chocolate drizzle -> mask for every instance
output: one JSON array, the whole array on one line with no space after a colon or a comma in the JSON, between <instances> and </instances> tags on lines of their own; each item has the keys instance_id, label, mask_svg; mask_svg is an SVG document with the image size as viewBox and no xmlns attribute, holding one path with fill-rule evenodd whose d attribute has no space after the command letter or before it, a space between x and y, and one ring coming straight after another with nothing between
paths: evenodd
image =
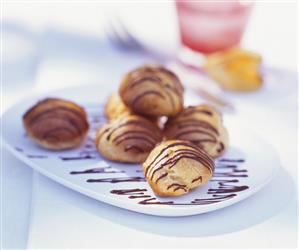
<instances>
[{"instance_id":1,"label":"chocolate drizzle","mask_svg":"<svg viewBox=\"0 0 299 250\"><path fill-rule=\"evenodd\" d=\"M223 143L221 142L220 141L219 148L217 148L217 152L219 152L219 153L223 151L225 148Z\"/></svg>"},{"instance_id":2,"label":"chocolate drizzle","mask_svg":"<svg viewBox=\"0 0 299 250\"><path fill-rule=\"evenodd\" d=\"M159 201L155 198L144 199L144 200L138 202L139 204L144 205L172 205L176 206L185 205L207 205L222 202L230 199L235 197L236 195L237 194L219 195L216 194L211 197L212 198L195 199L189 202L184 202L166 201Z\"/></svg>"},{"instance_id":3,"label":"chocolate drizzle","mask_svg":"<svg viewBox=\"0 0 299 250\"><path fill-rule=\"evenodd\" d=\"M124 177L108 178L93 179L89 179L86 181L91 183L95 182L103 183L107 182L112 183L129 182L144 182L146 181L144 177L134 176L136 177Z\"/></svg>"},{"instance_id":4,"label":"chocolate drizzle","mask_svg":"<svg viewBox=\"0 0 299 250\"><path fill-rule=\"evenodd\" d=\"M153 90L149 90L147 91L146 91L138 95L133 99L131 103L132 107L136 107L135 106L139 100L140 100L146 96L149 95L155 95L161 98L161 99L165 99L165 96L158 91Z\"/></svg>"},{"instance_id":5,"label":"chocolate drizzle","mask_svg":"<svg viewBox=\"0 0 299 250\"><path fill-rule=\"evenodd\" d=\"M242 163L246 160L242 159L232 159L222 158L217 160L219 161L217 162L233 162Z\"/></svg>"},{"instance_id":6,"label":"chocolate drizzle","mask_svg":"<svg viewBox=\"0 0 299 250\"><path fill-rule=\"evenodd\" d=\"M225 151L226 130L223 126L221 120L221 115L217 113L217 111L207 106L201 105L199 106L189 107L174 117L173 118L169 118L164 128L166 138L171 139L186 140L191 142L195 144L208 153L211 157L218 157Z\"/></svg>"},{"instance_id":7,"label":"chocolate drizzle","mask_svg":"<svg viewBox=\"0 0 299 250\"><path fill-rule=\"evenodd\" d=\"M174 137L175 138L179 139L181 138L185 138L186 135L191 134L198 133L196 134L206 135L210 137L211 139L210 140L214 142L218 142L217 141L216 137L212 134L206 131L198 129L194 129L190 130L180 131L180 132L175 134ZM199 140L201 139L195 141L203 141L206 139Z\"/></svg>"},{"instance_id":8,"label":"chocolate drizzle","mask_svg":"<svg viewBox=\"0 0 299 250\"><path fill-rule=\"evenodd\" d=\"M71 136L80 136L81 133L85 133L89 126L86 120L84 111L80 112L75 109L76 108L71 108L63 106L58 106L55 108L49 108L43 111L36 114L26 113L23 117L28 117L27 126L31 126L33 131L35 131L36 135L44 139L50 139L55 141L59 141L67 136L68 133ZM55 120L60 122L61 126L59 127L55 127L51 130L44 130L43 127L40 127L39 122L45 123L47 121L55 121ZM43 135L39 135L40 132ZM63 134L64 136L60 138Z\"/></svg>"},{"instance_id":9,"label":"chocolate drizzle","mask_svg":"<svg viewBox=\"0 0 299 250\"><path fill-rule=\"evenodd\" d=\"M98 168L87 169L82 171L71 171L70 174L74 175L83 174L87 174L104 173L125 173L125 171L116 170L114 169L110 166L106 167Z\"/></svg>"},{"instance_id":10,"label":"chocolate drizzle","mask_svg":"<svg viewBox=\"0 0 299 250\"><path fill-rule=\"evenodd\" d=\"M145 134L137 136L139 134L134 131L133 131L128 132L132 135L128 136L123 136L123 134L119 137L123 137L122 138L116 141L115 140L115 145L118 145L125 141L130 140L139 140L144 142L148 144L153 148L155 146L155 142L149 137L144 136L144 135Z\"/></svg>"},{"instance_id":11,"label":"chocolate drizzle","mask_svg":"<svg viewBox=\"0 0 299 250\"><path fill-rule=\"evenodd\" d=\"M211 111L203 109L199 109L195 106L189 106L182 114L182 116L188 116L192 114L198 113L207 115L209 116L213 116L213 113Z\"/></svg>"},{"instance_id":12,"label":"chocolate drizzle","mask_svg":"<svg viewBox=\"0 0 299 250\"><path fill-rule=\"evenodd\" d=\"M145 176L150 176L148 177L152 180L154 177L155 173L161 169L162 169L167 166L169 168L173 167L179 160L183 158L187 158L192 159L201 163L207 167L212 172L213 172L214 166L213 160L199 149L198 147L190 143L186 142L176 142L170 144L162 149L159 154L155 157L149 165L145 167ZM171 156L170 157L168 153L173 147L177 147L179 146L185 146L188 148L181 149L177 149L173 151L175 153ZM166 161L162 163L163 160L167 160Z\"/></svg>"},{"instance_id":13,"label":"chocolate drizzle","mask_svg":"<svg viewBox=\"0 0 299 250\"><path fill-rule=\"evenodd\" d=\"M106 129L98 136L96 144L98 144L104 134L108 142L112 139L112 141L116 146L120 144L129 140L138 140L142 142L142 144L133 146L132 143L124 146L124 151L126 152L130 150L134 150L138 152L144 152L152 148L161 138L161 134L159 128L147 120L143 119L137 119L133 116L129 116L124 118L120 123ZM134 130L132 129L134 126Z\"/></svg>"},{"instance_id":14,"label":"chocolate drizzle","mask_svg":"<svg viewBox=\"0 0 299 250\"><path fill-rule=\"evenodd\" d=\"M36 155L29 154L25 155L29 158L34 159L44 159L49 157L45 155Z\"/></svg>"},{"instance_id":15,"label":"chocolate drizzle","mask_svg":"<svg viewBox=\"0 0 299 250\"><path fill-rule=\"evenodd\" d=\"M151 136L155 135L155 137L158 137L160 135L156 132L157 128L154 125L149 122L142 119L143 120L135 120L137 119L132 120L128 120L125 118L123 123L119 124L116 126L112 128L109 128L104 131L102 135L108 132L106 139L109 141L112 138L110 137L120 129L124 127L131 126L135 126L139 128L141 128L145 130L150 131L152 132Z\"/></svg>"},{"instance_id":16,"label":"chocolate drizzle","mask_svg":"<svg viewBox=\"0 0 299 250\"><path fill-rule=\"evenodd\" d=\"M172 205L175 203L172 201L167 201L165 202L159 201L158 202L156 198L148 198L150 199L145 199L141 201L138 202L138 204L145 205Z\"/></svg>"},{"instance_id":17,"label":"chocolate drizzle","mask_svg":"<svg viewBox=\"0 0 299 250\"><path fill-rule=\"evenodd\" d=\"M138 85L142 84L143 83L149 83L156 84L160 85L162 82L160 77L156 76L148 75L144 75L144 76L137 78L130 82L130 86L129 84L128 89L131 89Z\"/></svg>"},{"instance_id":18,"label":"chocolate drizzle","mask_svg":"<svg viewBox=\"0 0 299 250\"><path fill-rule=\"evenodd\" d=\"M167 187L167 191L168 190L174 187L174 191L179 190L177 189L182 189L186 192L187 192L186 185L184 185L177 183L173 183L171 184Z\"/></svg>"},{"instance_id":19,"label":"chocolate drizzle","mask_svg":"<svg viewBox=\"0 0 299 250\"><path fill-rule=\"evenodd\" d=\"M117 145L123 140L127 138L126 135L131 135L129 136L136 135L141 135L143 139L147 141L151 144L155 145L155 141L152 137L152 133L151 135L148 131L141 130L143 131L137 130L133 131L128 131L124 132L119 135L115 136L112 141L113 142ZM123 138L124 137L126 138Z\"/></svg>"},{"instance_id":20,"label":"chocolate drizzle","mask_svg":"<svg viewBox=\"0 0 299 250\"><path fill-rule=\"evenodd\" d=\"M46 115L46 118L49 114L57 112L62 112L62 114L66 114L69 113L73 114L79 118L81 121L82 117L82 113L81 113L74 109L63 107L65 106L58 106L58 107L45 110L46 111L41 112L30 118L29 124L32 125L40 119L43 119ZM29 113L27 113L23 116L29 115ZM72 121L73 120L70 120L70 124ZM55 117L57 115L56 113Z\"/></svg>"},{"instance_id":21,"label":"chocolate drizzle","mask_svg":"<svg viewBox=\"0 0 299 250\"><path fill-rule=\"evenodd\" d=\"M194 199L191 203L190 205L207 205L216 203L225 201L235 197L237 195L235 194L229 194L227 195L213 195L212 198L198 199ZM186 205L188 204L183 204Z\"/></svg>"},{"instance_id":22,"label":"chocolate drizzle","mask_svg":"<svg viewBox=\"0 0 299 250\"><path fill-rule=\"evenodd\" d=\"M154 148L155 145L162 140L162 133L160 129L157 125L146 119L139 116L134 115L130 115L120 118L119 120L115 120L101 128L96 137L96 143L97 147L105 147L109 141L111 147L118 147L118 150L122 150L123 152L127 152L133 157L137 154L143 154L145 159L147 153Z\"/></svg>"},{"instance_id":23,"label":"chocolate drizzle","mask_svg":"<svg viewBox=\"0 0 299 250\"><path fill-rule=\"evenodd\" d=\"M246 169L238 169L238 166L236 165L219 165L218 164L217 169L223 168L231 170L228 172L216 172L214 173L214 177L248 177Z\"/></svg>"},{"instance_id":24,"label":"chocolate drizzle","mask_svg":"<svg viewBox=\"0 0 299 250\"><path fill-rule=\"evenodd\" d=\"M245 178L249 176L246 174L239 175L239 173L247 173L247 169L241 169L236 165L231 165L222 163L215 168L220 170L215 173L220 176L212 179L211 182L216 184L209 188L206 194L210 197L202 198L196 198L188 202L178 202L174 200L164 200L168 198L164 198L161 200L151 195L146 193L148 191L145 189L122 189L112 190L110 193L118 195L127 195L131 199L140 199L137 204L144 205L171 205L175 206L194 205L208 205L226 201L233 198L237 196L238 193L248 189L249 187L246 185L238 185L239 181L239 178ZM178 183L173 183L167 188L180 189L185 190L186 186ZM226 159L224 160L220 159L220 162L236 162L239 164L245 161L242 159ZM194 181L201 180L201 176L193 180Z\"/></svg>"},{"instance_id":25,"label":"chocolate drizzle","mask_svg":"<svg viewBox=\"0 0 299 250\"><path fill-rule=\"evenodd\" d=\"M89 155L86 155L82 156L60 156L59 158L64 161L68 161L83 160L95 159L98 157L90 155Z\"/></svg>"},{"instance_id":26,"label":"chocolate drizzle","mask_svg":"<svg viewBox=\"0 0 299 250\"><path fill-rule=\"evenodd\" d=\"M180 81L176 75L172 72L160 66L152 66L145 66L137 69L129 73L126 78L122 87L122 91L121 92L125 93L140 85L145 84L149 87L143 93L141 87L138 91L136 96L132 100L128 100L128 105L134 108L138 102L148 95L155 95L163 99L168 99L171 106L173 110L181 109L182 99L182 95L184 90L182 85ZM155 85L154 88L148 85ZM175 100L178 99L178 101Z\"/></svg>"},{"instance_id":27,"label":"chocolate drizzle","mask_svg":"<svg viewBox=\"0 0 299 250\"><path fill-rule=\"evenodd\" d=\"M147 189L141 189L138 188L134 189L129 189L115 190L111 190L110 193L120 195L129 195L128 198L130 199L145 198L152 197L149 195L145 195L145 193L143 193L147 191Z\"/></svg>"},{"instance_id":28,"label":"chocolate drizzle","mask_svg":"<svg viewBox=\"0 0 299 250\"><path fill-rule=\"evenodd\" d=\"M185 120L175 122L175 124L174 125L178 127L180 129L188 127L200 127L211 131L218 135L220 135L219 134L218 130L209 123L204 121L202 121L195 119L183 119Z\"/></svg>"},{"instance_id":29,"label":"chocolate drizzle","mask_svg":"<svg viewBox=\"0 0 299 250\"><path fill-rule=\"evenodd\" d=\"M237 183L240 181L237 179L223 180L219 179L215 179L211 181L219 182L218 183L219 187L217 188L213 188L209 189L207 193L210 194L216 194L229 193L233 193L240 192L249 188L249 187L245 185L242 186L230 185L226 183ZM232 176L234 177L233 174ZM244 177L243 175L242 177Z\"/></svg>"},{"instance_id":30,"label":"chocolate drizzle","mask_svg":"<svg viewBox=\"0 0 299 250\"><path fill-rule=\"evenodd\" d=\"M156 181L154 182L158 183L158 181L162 179L168 175L168 173L165 173L161 175L156 179Z\"/></svg>"},{"instance_id":31,"label":"chocolate drizzle","mask_svg":"<svg viewBox=\"0 0 299 250\"><path fill-rule=\"evenodd\" d=\"M90 123L90 135L86 139L84 144L77 150L73 150L71 154L63 155L65 153L57 154L57 158L63 161L68 161L70 162L80 160L91 160L99 158L98 153L95 147L94 140L92 135L98 128L99 124L104 122L105 118L102 114L103 111L101 110L102 104L90 104L84 107L87 112L88 110L88 119ZM25 152L21 147L15 147L15 150L21 152L29 158L34 159L46 159L51 156L47 154L41 155ZM48 139L55 140L59 141L59 136L56 136L55 133L63 130L67 133L64 127L59 128L55 128L54 130L50 131L43 135ZM55 100L57 99L50 98L46 99L44 101ZM74 118L71 110L71 112L65 114L71 115L72 118ZM37 108L35 107L30 110L34 110ZM30 109L27 113L27 117L28 116ZM26 139L27 137L26 133L25 135ZM73 130L73 132L77 130Z\"/></svg>"},{"instance_id":32,"label":"chocolate drizzle","mask_svg":"<svg viewBox=\"0 0 299 250\"><path fill-rule=\"evenodd\" d=\"M192 184L193 183L199 180L202 182L202 176L200 176L192 180Z\"/></svg>"},{"instance_id":33,"label":"chocolate drizzle","mask_svg":"<svg viewBox=\"0 0 299 250\"><path fill-rule=\"evenodd\" d=\"M240 184L240 180L249 176L247 170L240 167L246 160L239 158L221 158L216 160L216 171L211 181L211 185L204 197L199 197L186 202L179 202L174 198L157 198L145 188L117 189L110 190L110 193L114 195L120 195L136 201L139 205L171 205L175 206L186 205L207 205L226 201L235 197L249 188L248 185ZM69 156L58 156L61 160L66 161L85 160L98 158L93 142L93 139L89 137L82 149ZM85 180L92 185L97 185L91 183L110 183L114 186L118 187L118 183L132 183L132 185L147 181L143 176L130 176L128 177L98 178L90 179ZM111 175L124 172L110 167L104 167L102 168L96 168L79 171L71 171L70 174L73 175L111 174ZM193 157L204 157L196 154L198 146L190 144L184 145L192 147L186 151L183 149L177 150L171 157L176 157L169 161L167 166L179 159L181 154ZM165 159L169 157L166 152L164 148L151 164L156 165L166 163ZM98 124L105 120L102 115L94 115L93 119L89 113L89 118L92 119L91 126L98 127ZM19 147L15 147L15 149L30 158L42 159L49 157L46 155L40 155L28 154ZM126 145L125 150L132 150L141 151L142 149L135 145ZM161 171L155 180L156 182L167 176L167 173ZM151 126L147 124L141 124L140 127L147 127L153 132L152 137L157 136ZM146 174L155 174L150 172L157 170L146 168ZM143 172L141 169L133 170L136 175ZM174 185L170 188L178 188L185 189L180 183L178 187ZM191 182L201 181L201 175ZM209 159L204 158L206 164L210 165ZM140 121L130 121L129 123L137 124ZM169 145L168 148L173 147L177 145ZM110 129L108 133L114 133ZM189 126L187 122L185 127ZM97 110L95 114L99 112ZM190 121L190 127L192 122ZM212 115L207 113L207 115Z\"/></svg>"}]
</instances>

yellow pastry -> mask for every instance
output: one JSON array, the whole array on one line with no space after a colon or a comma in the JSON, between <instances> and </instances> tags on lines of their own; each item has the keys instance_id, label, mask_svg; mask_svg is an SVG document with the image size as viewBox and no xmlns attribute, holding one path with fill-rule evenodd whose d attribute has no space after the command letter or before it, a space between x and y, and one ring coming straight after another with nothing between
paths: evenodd
<instances>
[{"instance_id":1,"label":"yellow pastry","mask_svg":"<svg viewBox=\"0 0 299 250\"><path fill-rule=\"evenodd\" d=\"M133 114L133 113L122 101L118 93L113 93L108 99L106 104L105 107L105 114L109 121L120 117L120 116Z\"/></svg>"},{"instance_id":2,"label":"yellow pastry","mask_svg":"<svg viewBox=\"0 0 299 250\"><path fill-rule=\"evenodd\" d=\"M142 115L159 117L157 116L174 116L183 109L183 87L178 77L171 71L163 67L155 65L147 65L136 69L126 74L122 81L119 89L119 93L121 98L127 107L128 106L134 112Z\"/></svg>"},{"instance_id":3,"label":"yellow pastry","mask_svg":"<svg viewBox=\"0 0 299 250\"><path fill-rule=\"evenodd\" d=\"M156 146L151 152L143 164L143 168L146 179L155 193L160 196L177 196L185 194L193 189L201 186L208 182L212 178L214 170L214 163L208 154L195 145L188 141L174 140L168 140L170 141L165 141Z\"/></svg>"},{"instance_id":4,"label":"yellow pastry","mask_svg":"<svg viewBox=\"0 0 299 250\"><path fill-rule=\"evenodd\" d=\"M155 146L158 143L162 140L162 132L158 126L150 121L140 116L134 115L130 115L126 116L123 116L110 122L111 123L106 124L99 129L97 133L95 142L97 149L101 155L110 160L119 162L136 163L140 163L144 161L150 152Z\"/></svg>"},{"instance_id":5,"label":"yellow pastry","mask_svg":"<svg viewBox=\"0 0 299 250\"><path fill-rule=\"evenodd\" d=\"M213 108L209 106L205 105L201 105L197 106L192 106L188 107L181 112L175 117L169 118L164 128L164 134L167 139L172 139L185 140L190 141L200 147L212 157L218 157L224 154L228 146L228 134L226 129L223 125L221 115Z\"/></svg>"}]
</instances>

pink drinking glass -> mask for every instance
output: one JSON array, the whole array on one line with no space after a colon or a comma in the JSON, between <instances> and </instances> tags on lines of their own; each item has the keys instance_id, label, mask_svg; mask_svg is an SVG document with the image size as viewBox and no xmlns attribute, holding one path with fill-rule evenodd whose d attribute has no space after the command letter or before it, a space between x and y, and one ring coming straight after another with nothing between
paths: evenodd
<instances>
[{"instance_id":1,"label":"pink drinking glass","mask_svg":"<svg viewBox=\"0 0 299 250\"><path fill-rule=\"evenodd\" d=\"M176 0L176 4L180 31L182 44L193 50L194 50L204 53L209 53L229 48L238 45L241 39L251 12L252 7L253 5L249 3L240 3L240 1L219 2L211 1L198 1Z\"/></svg>"}]
</instances>

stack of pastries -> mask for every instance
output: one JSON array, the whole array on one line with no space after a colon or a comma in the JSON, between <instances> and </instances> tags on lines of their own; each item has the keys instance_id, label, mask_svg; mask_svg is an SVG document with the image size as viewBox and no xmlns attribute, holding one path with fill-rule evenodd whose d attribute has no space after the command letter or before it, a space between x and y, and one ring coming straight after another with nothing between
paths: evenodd
<instances>
[{"instance_id":1,"label":"stack of pastries","mask_svg":"<svg viewBox=\"0 0 299 250\"><path fill-rule=\"evenodd\" d=\"M193 106L185 108L183 99L184 89L180 79L171 71L163 67L155 65L146 65L127 73L123 78L119 87L119 92L111 95L106 103L105 112L109 122L99 129L96 138L96 145L99 152L109 160L133 163L143 163L145 177L155 193L160 196L176 196L184 194L197 187L204 185L212 178L214 170L214 158L223 155L228 146L228 133L222 122L221 114L211 107L206 105ZM161 125L160 117L167 117L167 122Z\"/></svg>"},{"instance_id":2,"label":"stack of pastries","mask_svg":"<svg viewBox=\"0 0 299 250\"><path fill-rule=\"evenodd\" d=\"M157 65L145 65L126 74L121 81L118 93L114 93L109 97L105 106L105 114L107 118L107 123L100 127L96 133L95 144L98 151L102 156L112 161L127 163L142 163L145 177L155 193L160 196L178 196L187 193L191 190L205 184L212 178L214 170L214 158L223 155L228 146L228 134L226 129L223 125L220 113L210 106L204 105L185 107L183 98L184 88L179 78L172 71ZM47 99L38 103L23 115L23 121L28 134L32 138L40 145L50 149L59 150L74 147L81 144L88 130L88 125L85 112L83 108L71 102L59 99ZM166 122L161 123L161 117L167 118Z\"/></svg>"}]
</instances>

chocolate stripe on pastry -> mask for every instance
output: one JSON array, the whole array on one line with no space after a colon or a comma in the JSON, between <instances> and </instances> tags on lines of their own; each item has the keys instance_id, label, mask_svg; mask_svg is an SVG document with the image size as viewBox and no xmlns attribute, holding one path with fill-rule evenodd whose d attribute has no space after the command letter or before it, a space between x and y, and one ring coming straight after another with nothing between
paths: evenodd
<instances>
[{"instance_id":1,"label":"chocolate stripe on pastry","mask_svg":"<svg viewBox=\"0 0 299 250\"><path fill-rule=\"evenodd\" d=\"M176 94L178 95L182 94L184 90L182 85L180 83L178 78L171 72L161 67L160 67L155 70L152 70L143 74L137 78L132 81L128 87L130 89L134 88L135 86L143 83L147 83L156 84L160 86L160 87L164 87L167 88L172 91ZM163 84L163 82L161 78L158 76L153 74L158 73L160 72L158 71L166 73L170 75L174 81L174 86L173 86L170 84Z\"/></svg>"},{"instance_id":2,"label":"chocolate stripe on pastry","mask_svg":"<svg viewBox=\"0 0 299 250\"><path fill-rule=\"evenodd\" d=\"M194 127L192 126L200 127L205 129L210 130L219 135L219 131L209 123L205 121L201 121L196 119L187 119L185 120L181 120L177 122L173 122L175 123L171 125L174 126L175 126L181 129L188 127Z\"/></svg>"},{"instance_id":3,"label":"chocolate stripe on pastry","mask_svg":"<svg viewBox=\"0 0 299 250\"><path fill-rule=\"evenodd\" d=\"M57 127L59 128L55 128L51 130L47 131L43 134L43 138L45 139L53 136L54 138L56 133L56 136L58 136L59 132L65 132L69 134L70 136L74 136L78 134L76 133L69 128L65 127L60 127L62 128ZM58 139L60 140L59 137Z\"/></svg>"},{"instance_id":4,"label":"chocolate stripe on pastry","mask_svg":"<svg viewBox=\"0 0 299 250\"><path fill-rule=\"evenodd\" d=\"M134 107L137 103L139 101L143 98L148 95L154 95L160 97L161 99L165 99L165 96L159 92L154 90L150 90L146 91L138 95L133 99L131 103L132 107Z\"/></svg>"},{"instance_id":5,"label":"chocolate stripe on pastry","mask_svg":"<svg viewBox=\"0 0 299 250\"><path fill-rule=\"evenodd\" d=\"M205 114L209 116L213 116L213 113L211 111L205 110L199 110L195 108L191 108L193 109L188 110L188 112L185 112L181 115L185 116L189 116L189 115L198 113L201 114Z\"/></svg>"},{"instance_id":6,"label":"chocolate stripe on pastry","mask_svg":"<svg viewBox=\"0 0 299 250\"><path fill-rule=\"evenodd\" d=\"M175 166L178 161L182 159L191 159L200 162L204 162L209 169L209 170L212 174L213 170L213 167L208 165L209 164L200 154L192 153L191 151L185 150L183 151L185 152L180 152L175 155L171 157L170 158L167 154L165 158L167 159L165 162L159 165L158 164L152 167L153 172L149 176L150 179L153 180L155 173L164 168L165 167L167 167L169 169L170 169Z\"/></svg>"},{"instance_id":7,"label":"chocolate stripe on pastry","mask_svg":"<svg viewBox=\"0 0 299 250\"><path fill-rule=\"evenodd\" d=\"M58 111L59 112L55 111L52 112L44 113L40 115L37 119L31 120L29 123L30 126L36 126L34 125L41 122L45 122L44 120L54 121L55 120L59 120L67 123L68 125L69 126L73 128L79 133L80 133L86 129L87 127L88 129L88 124L82 123L82 118L76 117L72 117L71 118L72 114L65 112L62 113Z\"/></svg>"},{"instance_id":8,"label":"chocolate stripe on pastry","mask_svg":"<svg viewBox=\"0 0 299 250\"><path fill-rule=\"evenodd\" d=\"M168 175L168 173L165 173L161 175L156 179L156 181L154 182L159 183L157 182Z\"/></svg>"},{"instance_id":9,"label":"chocolate stripe on pastry","mask_svg":"<svg viewBox=\"0 0 299 250\"><path fill-rule=\"evenodd\" d=\"M89 126L84 109L72 102L56 98L48 98L39 102L28 110L23 116L23 122L28 135L32 139L41 146L50 149L57 150L61 150L75 147L80 145L86 136Z\"/></svg>"},{"instance_id":10,"label":"chocolate stripe on pastry","mask_svg":"<svg viewBox=\"0 0 299 250\"><path fill-rule=\"evenodd\" d=\"M206 135L214 139L215 142L217 142L216 137L214 135L203 130L197 129L193 129L195 130L190 130L182 131L174 135L174 138L180 139L184 139L186 138L182 138L182 136L195 133Z\"/></svg>"},{"instance_id":11,"label":"chocolate stripe on pastry","mask_svg":"<svg viewBox=\"0 0 299 250\"><path fill-rule=\"evenodd\" d=\"M38 102L30 108L23 114L23 118L30 116L31 114L35 114L33 113L42 106L46 105L47 104L52 103L61 102L61 99L55 98L46 98Z\"/></svg>"},{"instance_id":12,"label":"chocolate stripe on pastry","mask_svg":"<svg viewBox=\"0 0 299 250\"><path fill-rule=\"evenodd\" d=\"M200 149L196 146L188 142L179 141L175 141L175 142L163 148L161 151L148 166L146 166L145 176L148 172L151 167L154 163L157 164L162 160L168 156L167 154L162 157L157 163L156 161L160 158L158 157L162 156L165 151L174 147L180 146L184 146L189 147L193 149L197 152L199 149L199 154L201 154L206 161L206 162L208 166L212 166L211 169L213 169L214 164L212 159L208 157L208 156L201 153L201 149Z\"/></svg>"},{"instance_id":13,"label":"chocolate stripe on pastry","mask_svg":"<svg viewBox=\"0 0 299 250\"><path fill-rule=\"evenodd\" d=\"M150 140L155 141L155 140L152 135L149 131L142 130L138 130L132 131L129 130L129 131L124 132L116 136L112 139L112 142L116 142L116 141L124 136L129 135L138 135L138 134L143 136Z\"/></svg>"},{"instance_id":14,"label":"chocolate stripe on pastry","mask_svg":"<svg viewBox=\"0 0 299 250\"><path fill-rule=\"evenodd\" d=\"M119 94L124 103L136 113L144 115L156 117L159 116L173 116L183 109L183 88L181 83L174 73L170 72L170 71L159 66L147 65L148 66L141 67L128 73L123 79L119 89Z\"/></svg>"},{"instance_id":15,"label":"chocolate stripe on pastry","mask_svg":"<svg viewBox=\"0 0 299 250\"><path fill-rule=\"evenodd\" d=\"M131 140L139 140L145 142L147 144L148 144L153 147L154 145L155 147L155 143L147 138L143 136L127 136L116 142L115 143L116 146L122 143L123 142Z\"/></svg>"},{"instance_id":16,"label":"chocolate stripe on pastry","mask_svg":"<svg viewBox=\"0 0 299 250\"><path fill-rule=\"evenodd\" d=\"M217 157L223 154L226 150L228 143L228 136L227 131L223 125L221 115L215 110L213 108L206 105L199 105L201 106L189 107L187 108L176 116L169 119L165 125L164 130L165 135L167 139L174 139L187 140L196 144L201 148L206 151L209 155L213 157Z\"/></svg>"},{"instance_id":17,"label":"chocolate stripe on pastry","mask_svg":"<svg viewBox=\"0 0 299 250\"><path fill-rule=\"evenodd\" d=\"M156 84L160 86L162 81L160 80L162 79L157 76L143 75L145 76L143 76L139 78L137 78L130 82L130 86L129 84L128 89L131 89L138 85L142 84L143 83L147 83Z\"/></svg>"},{"instance_id":18,"label":"chocolate stripe on pastry","mask_svg":"<svg viewBox=\"0 0 299 250\"><path fill-rule=\"evenodd\" d=\"M86 116L85 110L84 109L73 102L57 98L47 98L38 102L28 110L27 110L23 116L23 119L26 119L31 120L34 116L47 111L48 110L50 110L61 107L67 109L67 110L71 109L72 110L82 117L82 116Z\"/></svg>"},{"instance_id":19,"label":"chocolate stripe on pastry","mask_svg":"<svg viewBox=\"0 0 299 250\"><path fill-rule=\"evenodd\" d=\"M211 173L213 172L213 168L211 167L209 167L208 162L207 162L198 154L193 152L186 149L182 152L180 152L175 155L171 157L169 157L167 154L165 158L167 159L164 163L163 163L159 165L157 164L156 166L152 167L153 170L151 175L149 177L152 181L153 179L155 174L158 170L162 169L166 166L169 170L170 169L175 166L178 161L184 158L187 159L192 159L199 162L205 162L207 165ZM158 168L156 167L159 166Z\"/></svg>"},{"instance_id":20,"label":"chocolate stripe on pastry","mask_svg":"<svg viewBox=\"0 0 299 250\"><path fill-rule=\"evenodd\" d=\"M179 183L174 183L170 185L167 187L167 190L173 187L175 187L174 190L175 191L179 189L183 189L184 191L188 191L186 189L186 185L178 184Z\"/></svg>"},{"instance_id":21,"label":"chocolate stripe on pastry","mask_svg":"<svg viewBox=\"0 0 299 250\"><path fill-rule=\"evenodd\" d=\"M174 73L167 69L163 67L159 66L155 68L157 69L157 70L166 74L170 76L174 81L175 86L181 94L184 90L183 85L181 84L179 79Z\"/></svg>"},{"instance_id":22,"label":"chocolate stripe on pastry","mask_svg":"<svg viewBox=\"0 0 299 250\"><path fill-rule=\"evenodd\" d=\"M157 195L164 196L174 196L181 195L188 192L192 189L205 184L212 176L214 171L214 161L210 158L208 154L195 145L187 141L172 140L174 141L165 141L156 146L152 151L144 163L143 168L146 178L153 190Z\"/></svg>"},{"instance_id":23,"label":"chocolate stripe on pastry","mask_svg":"<svg viewBox=\"0 0 299 250\"><path fill-rule=\"evenodd\" d=\"M127 131L123 133L115 137L113 137L115 138L111 141L117 145L124 141L131 139L136 139L143 140L147 142L151 145L154 146L156 143L155 138L154 140L151 136L150 138L150 134L143 131Z\"/></svg>"},{"instance_id":24,"label":"chocolate stripe on pastry","mask_svg":"<svg viewBox=\"0 0 299 250\"><path fill-rule=\"evenodd\" d=\"M200 176L192 180L192 184L193 183L199 180L202 182L202 176Z\"/></svg>"},{"instance_id":25,"label":"chocolate stripe on pastry","mask_svg":"<svg viewBox=\"0 0 299 250\"><path fill-rule=\"evenodd\" d=\"M111 136L119 130L124 128L125 127L132 127L141 128L145 130L150 131L152 136L155 136L155 138L160 138L161 134L162 133L158 130L157 132L156 126L150 122L145 122L143 118L142 120L138 119L138 117L136 121L136 116L130 116L130 119L124 118L120 120L117 120L120 122L116 123L115 122L116 126L111 126L104 131L103 132L101 136L105 134L105 133L109 133L108 134L106 138L108 140L110 140Z\"/></svg>"},{"instance_id":26,"label":"chocolate stripe on pastry","mask_svg":"<svg viewBox=\"0 0 299 250\"><path fill-rule=\"evenodd\" d=\"M130 115L117 119L116 119L105 125L97 132L96 140L95 141L97 149L101 155L111 160L121 162L139 163L144 161L154 146L162 140L162 133L158 126L152 123L148 120L142 117L135 115Z\"/></svg>"},{"instance_id":27,"label":"chocolate stripe on pastry","mask_svg":"<svg viewBox=\"0 0 299 250\"><path fill-rule=\"evenodd\" d=\"M82 119L82 113L81 113L76 110L60 106L61 107L51 108L53 109L48 109L35 115L34 117L30 118L29 124L31 124L31 125L44 116L46 116L50 113L53 113L59 111L71 112L71 113L76 115L77 116L81 119Z\"/></svg>"}]
</instances>

